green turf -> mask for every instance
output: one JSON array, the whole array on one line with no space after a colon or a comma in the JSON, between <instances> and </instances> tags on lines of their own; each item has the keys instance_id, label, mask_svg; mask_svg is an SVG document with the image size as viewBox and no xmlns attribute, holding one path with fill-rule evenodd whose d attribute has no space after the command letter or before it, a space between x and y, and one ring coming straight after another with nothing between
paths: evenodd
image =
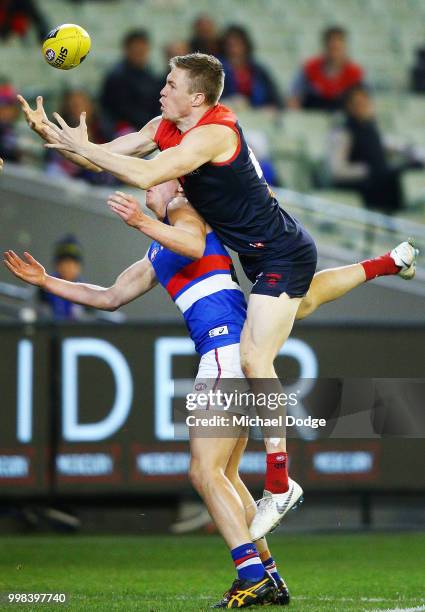
<instances>
[{"instance_id":1,"label":"green turf","mask_svg":"<svg viewBox=\"0 0 425 612\"><path fill-rule=\"evenodd\" d=\"M70 598L66 610L129 612L133 610L185 612L195 610L206 610L230 584L233 578L233 570L229 555L220 539L215 536L73 537L8 537L0 540L0 592L66 592ZM273 553L293 595L291 609L304 612L323 611L381 610L421 606L425 605L425 534L313 535L271 536L270 542ZM20 610L63 610L63 605L14 605L3 605L1 609Z\"/></svg>"}]
</instances>

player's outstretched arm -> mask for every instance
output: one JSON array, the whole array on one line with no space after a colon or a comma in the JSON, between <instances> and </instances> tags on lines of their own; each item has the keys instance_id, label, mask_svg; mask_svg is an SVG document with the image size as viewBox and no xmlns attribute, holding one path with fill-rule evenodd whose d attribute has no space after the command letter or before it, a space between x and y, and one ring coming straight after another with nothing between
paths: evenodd
<instances>
[{"instance_id":1,"label":"player's outstretched arm","mask_svg":"<svg viewBox=\"0 0 425 612\"><path fill-rule=\"evenodd\" d=\"M45 268L27 252L23 253L25 260L20 258L14 251L10 250L4 253L4 264L16 277L30 284L38 286L48 292L59 296L70 301L98 309L112 311L144 294L156 285L156 277L153 268L147 257L137 262L121 273L113 285L109 288L83 283L71 282L56 278L47 274Z\"/></svg>"},{"instance_id":2,"label":"player's outstretched arm","mask_svg":"<svg viewBox=\"0 0 425 612\"><path fill-rule=\"evenodd\" d=\"M160 116L153 119L137 132L126 134L123 136L119 137L108 143L103 144L99 146L111 153L130 156L143 157L151 153L157 149L157 145L154 139L161 118Z\"/></svg>"},{"instance_id":3,"label":"player's outstretched arm","mask_svg":"<svg viewBox=\"0 0 425 612\"><path fill-rule=\"evenodd\" d=\"M125 223L157 241L163 246L178 254L194 259L202 258L205 248L206 225L204 221L189 204L186 198L180 196L175 198L168 206L167 211L170 226L143 213L138 202L133 196L117 191L109 197L108 204L113 212L117 214Z\"/></svg>"},{"instance_id":4,"label":"player's outstretched arm","mask_svg":"<svg viewBox=\"0 0 425 612\"><path fill-rule=\"evenodd\" d=\"M142 160L114 153L101 146L89 142L84 112L81 116L80 125L76 128L70 128L58 114L53 113L61 128L49 123L49 127L55 132L58 142L46 145L46 147L70 151L84 157L95 164L114 175L127 184L144 189L172 179L181 177L191 172L209 161L222 161L230 157L234 150L236 137L234 133L230 128L220 125L211 125L201 126L190 132L178 146L172 147L162 152L152 160Z\"/></svg>"},{"instance_id":5,"label":"player's outstretched arm","mask_svg":"<svg viewBox=\"0 0 425 612\"><path fill-rule=\"evenodd\" d=\"M27 123L32 130L48 143L56 143L58 142L54 132L46 129L46 124L44 123L49 121L44 109L42 96L38 96L36 100L36 108L32 110L27 101L22 95L18 95L17 98L20 104ZM96 172L101 172L102 169L83 157L70 152L61 150L60 152L65 158L86 169Z\"/></svg>"},{"instance_id":6,"label":"player's outstretched arm","mask_svg":"<svg viewBox=\"0 0 425 612\"><path fill-rule=\"evenodd\" d=\"M140 131L133 133L127 134L112 141L99 146L110 152L125 155L134 155L142 157L155 150L157 146L153 139L161 117L157 117L144 126ZM22 95L17 96L26 120L30 128L49 144L57 144L59 141L55 131L56 125L49 121L44 108L42 96L38 96L36 100L36 108L32 109ZM59 149L59 152L66 158L78 165L86 169L96 172L101 172L102 168L91 162L88 159L70 151Z\"/></svg>"}]
</instances>

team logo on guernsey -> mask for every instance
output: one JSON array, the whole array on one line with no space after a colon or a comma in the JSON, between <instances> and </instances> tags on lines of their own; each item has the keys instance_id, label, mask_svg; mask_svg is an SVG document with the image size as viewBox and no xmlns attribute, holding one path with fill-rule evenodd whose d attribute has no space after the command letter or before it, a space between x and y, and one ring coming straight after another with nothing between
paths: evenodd
<instances>
[{"instance_id":1,"label":"team logo on guernsey","mask_svg":"<svg viewBox=\"0 0 425 612\"><path fill-rule=\"evenodd\" d=\"M250 246L254 248L264 248L264 243L260 242L256 242L254 243L249 243Z\"/></svg>"},{"instance_id":2,"label":"team logo on guernsey","mask_svg":"<svg viewBox=\"0 0 425 612\"><path fill-rule=\"evenodd\" d=\"M228 334L229 333L227 325L225 326L223 326L215 328L209 331L208 334L211 338L219 336Z\"/></svg>"},{"instance_id":3,"label":"team logo on guernsey","mask_svg":"<svg viewBox=\"0 0 425 612\"><path fill-rule=\"evenodd\" d=\"M267 280L267 284L271 287L273 287L279 282L282 277L282 275L273 273L266 273L265 276Z\"/></svg>"}]
</instances>

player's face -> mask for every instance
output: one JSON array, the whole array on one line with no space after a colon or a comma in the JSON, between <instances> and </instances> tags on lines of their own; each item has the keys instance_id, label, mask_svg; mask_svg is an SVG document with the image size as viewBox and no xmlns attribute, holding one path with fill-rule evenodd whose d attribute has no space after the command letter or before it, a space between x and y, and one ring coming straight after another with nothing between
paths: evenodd
<instances>
[{"instance_id":1,"label":"player's face","mask_svg":"<svg viewBox=\"0 0 425 612\"><path fill-rule=\"evenodd\" d=\"M178 68L173 68L167 77L166 83L160 93L160 100L162 117L171 121L176 121L190 115L193 105L194 94L189 92L189 87L188 72Z\"/></svg>"},{"instance_id":2,"label":"player's face","mask_svg":"<svg viewBox=\"0 0 425 612\"><path fill-rule=\"evenodd\" d=\"M165 208L168 202L183 192L182 188L177 180L171 180L152 187L146 191L146 206L161 218L165 213Z\"/></svg>"}]
</instances>

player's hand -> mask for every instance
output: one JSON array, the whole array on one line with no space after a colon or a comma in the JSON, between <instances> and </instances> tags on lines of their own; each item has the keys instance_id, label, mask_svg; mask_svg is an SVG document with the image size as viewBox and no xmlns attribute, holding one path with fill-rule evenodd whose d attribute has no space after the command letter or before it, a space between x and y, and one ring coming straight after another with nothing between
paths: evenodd
<instances>
[{"instance_id":1,"label":"player's hand","mask_svg":"<svg viewBox=\"0 0 425 612\"><path fill-rule=\"evenodd\" d=\"M53 113L53 116L59 125L60 127L48 120L47 116L43 121L43 124L47 134L49 135L49 140L55 140L45 145L48 148L66 150L75 153L79 153L81 149L85 147L89 143L87 126L86 123L86 113L82 112L80 116L80 124L75 128L71 128L58 113Z\"/></svg>"},{"instance_id":2,"label":"player's hand","mask_svg":"<svg viewBox=\"0 0 425 612\"><path fill-rule=\"evenodd\" d=\"M36 99L36 110L32 110L28 103L22 95L18 95L17 98L20 104L26 120L30 128L35 132L44 138L44 127L43 120L47 120L47 116L44 109L42 96L38 96Z\"/></svg>"},{"instance_id":3,"label":"player's hand","mask_svg":"<svg viewBox=\"0 0 425 612\"><path fill-rule=\"evenodd\" d=\"M119 191L114 192L116 193L110 195L107 202L111 210L119 216L128 225L132 227L139 228L141 222L146 219L150 219L150 217L141 211L140 204L133 196Z\"/></svg>"},{"instance_id":4,"label":"player's hand","mask_svg":"<svg viewBox=\"0 0 425 612\"><path fill-rule=\"evenodd\" d=\"M25 261L18 256L14 251L10 250L4 252L4 264L16 277L30 284L42 287L44 285L47 275L44 267L27 252L24 252Z\"/></svg>"}]
</instances>

